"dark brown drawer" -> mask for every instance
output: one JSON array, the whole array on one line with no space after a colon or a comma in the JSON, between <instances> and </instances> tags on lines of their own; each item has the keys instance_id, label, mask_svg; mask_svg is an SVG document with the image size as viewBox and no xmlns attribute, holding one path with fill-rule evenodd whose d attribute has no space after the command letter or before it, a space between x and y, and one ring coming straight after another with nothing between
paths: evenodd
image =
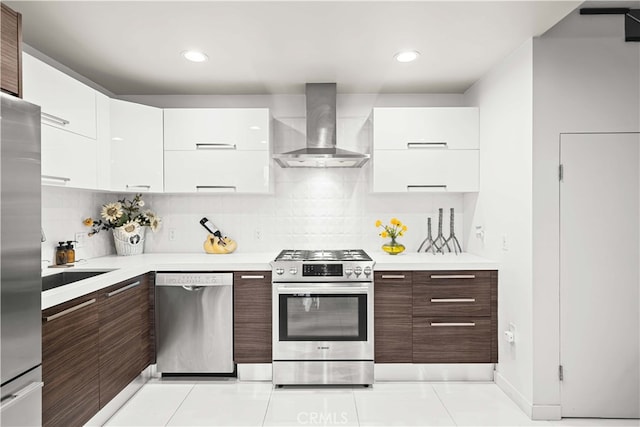
<instances>
[{"instance_id":1,"label":"dark brown drawer","mask_svg":"<svg viewBox=\"0 0 640 427\"><path fill-rule=\"evenodd\" d=\"M486 318L421 318L415 317L413 323L413 363L492 363L491 344L492 339L491 332L491 320Z\"/></svg>"},{"instance_id":2,"label":"dark brown drawer","mask_svg":"<svg viewBox=\"0 0 640 427\"><path fill-rule=\"evenodd\" d=\"M447 285L452 284L463 284L490 283L493 271L487 270L450 270L446 271L417 271L413 272L413 281L414 285L435 284Z\"/></svg>"},{"instance_id":3,"label":"dark brown drawer","mask_svg":"<svg viewBox=\"0 0 640 427\"><path fill-rule=\"evenodd\" d=\"M433 317L448 316L456 317L465 316L491 316L491 310L490 302L491 298L491 287L489 281L476 280L469 284L462 282L444 284L416 284L413 288L413 315Z\"/></svg>"},{"instance_id":4,"label":"dark brown drawer","mask_svg":"<svg viewBox=\"0 0 640 427\"><path fill-rule=\"evenodd\" d=\"M398 285L403 284L411 287L412 281L412 276L413 272L409 271L384 271L382 272L374 272L374 284L396 284Z\"/></svg>"}]
</instances>

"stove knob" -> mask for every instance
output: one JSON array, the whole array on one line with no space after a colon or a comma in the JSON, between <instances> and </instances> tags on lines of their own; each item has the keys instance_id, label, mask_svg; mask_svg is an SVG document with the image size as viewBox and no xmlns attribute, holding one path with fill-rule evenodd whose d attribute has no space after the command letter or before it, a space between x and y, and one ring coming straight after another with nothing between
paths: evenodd
<instances>
[{"instance_id":1,"label":"stove knob","mask_svg":"<svg viewBox=\"0 0 640 427\"><path fill-rule=\"evenodd\" d=\"M360 266L356 266L358 267L355 267L354 271L356 276L359 276L362 272L362 268Z\"/></svg>"},{"instance_id":2,"label":"stove knob","mask_svg":"<svg viewBox=\"0 0 640 427\"><path fill-rule=\"evenodd\" d=\"M346 268L344 271L346 276L349 277L353 272L354 271L350 268Z\"/></svg>"},{"instance_id":3,"label":"stove knob","mask_svg":"<svg viewBox=\"0 0 640 427\"><path fill-rule=\"evenodd\" d=\"M277 268L276 270L276 274L281 275L284 273L284 269L282 268Z\"/></svg>"},{"instance_id":4,"label":"stove knob","mask_svg":"<svg viewBox=\"0 0 640 427\"><path fill-rule=\"evenodd\" d=\"M364 273L366 276L370 276L372 272L372 271L371 267L368 266L364 268Z\"/></svg>"},{"instance_id":5,"label":"stove knob","mask_svg":"<svg viewBox=\"0 0 640 427\"><path fill-rule=\"evenodd\" d=\"M292 276L293 275L297 274L297 268L293 267L291 268L290 268L289 272Z\"/></svg>"}]
</instances>

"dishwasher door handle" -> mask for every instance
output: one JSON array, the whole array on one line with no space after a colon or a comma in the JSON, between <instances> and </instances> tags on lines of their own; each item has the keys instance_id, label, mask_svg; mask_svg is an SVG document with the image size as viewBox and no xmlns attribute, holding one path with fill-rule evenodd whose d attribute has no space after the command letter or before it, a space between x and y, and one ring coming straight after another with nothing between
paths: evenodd
<instances>
[{"instance_id":1,"label":"dishwasher door handle","mask_svg":"<svg viewBox=\"0 0 640 427\"><path fill-rule=\"evenodd\" d=\"M188 291L198 291L204 288L204 286L198 286L186 285L182 285L182 288Z\"/></svg>"}]
</instances>

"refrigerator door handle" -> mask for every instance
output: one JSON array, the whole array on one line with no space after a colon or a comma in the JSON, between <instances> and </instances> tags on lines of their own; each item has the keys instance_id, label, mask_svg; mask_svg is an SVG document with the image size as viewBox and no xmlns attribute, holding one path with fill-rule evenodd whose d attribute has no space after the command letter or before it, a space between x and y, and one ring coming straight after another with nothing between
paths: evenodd
<instances>
[{"instance_id":1,"label":"refrigerator door handle","mask_svg":"<svg viewBox=\"0 0 640 427\"><path fill-rule=\"evenodd\" d=\"M8 396L5 399L4 396L2 402L0 405L0 412L4 411L16 403L25 398L32 393L38 390L44 386L44 382L33 382L17 392Z\"/></svg>"}]
</instances>

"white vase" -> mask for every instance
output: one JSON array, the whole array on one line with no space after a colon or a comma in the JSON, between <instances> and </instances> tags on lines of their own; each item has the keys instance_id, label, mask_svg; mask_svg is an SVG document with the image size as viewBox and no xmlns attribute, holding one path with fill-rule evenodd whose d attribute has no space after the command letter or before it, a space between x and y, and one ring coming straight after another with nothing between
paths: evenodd
<instances>
[{"instance_id":1,"label":"white vase","mask_svg":"<svg viewBox=\"0 0 640 427\"><path fill-rule=\"evenodd\" d=\"M129 235L122 230L122 227L113 228L114 244L115 242L116 254L124 256L137 255L143 253L146 227L139 227L137 234Z\"/></svg>"}]
</instances>

